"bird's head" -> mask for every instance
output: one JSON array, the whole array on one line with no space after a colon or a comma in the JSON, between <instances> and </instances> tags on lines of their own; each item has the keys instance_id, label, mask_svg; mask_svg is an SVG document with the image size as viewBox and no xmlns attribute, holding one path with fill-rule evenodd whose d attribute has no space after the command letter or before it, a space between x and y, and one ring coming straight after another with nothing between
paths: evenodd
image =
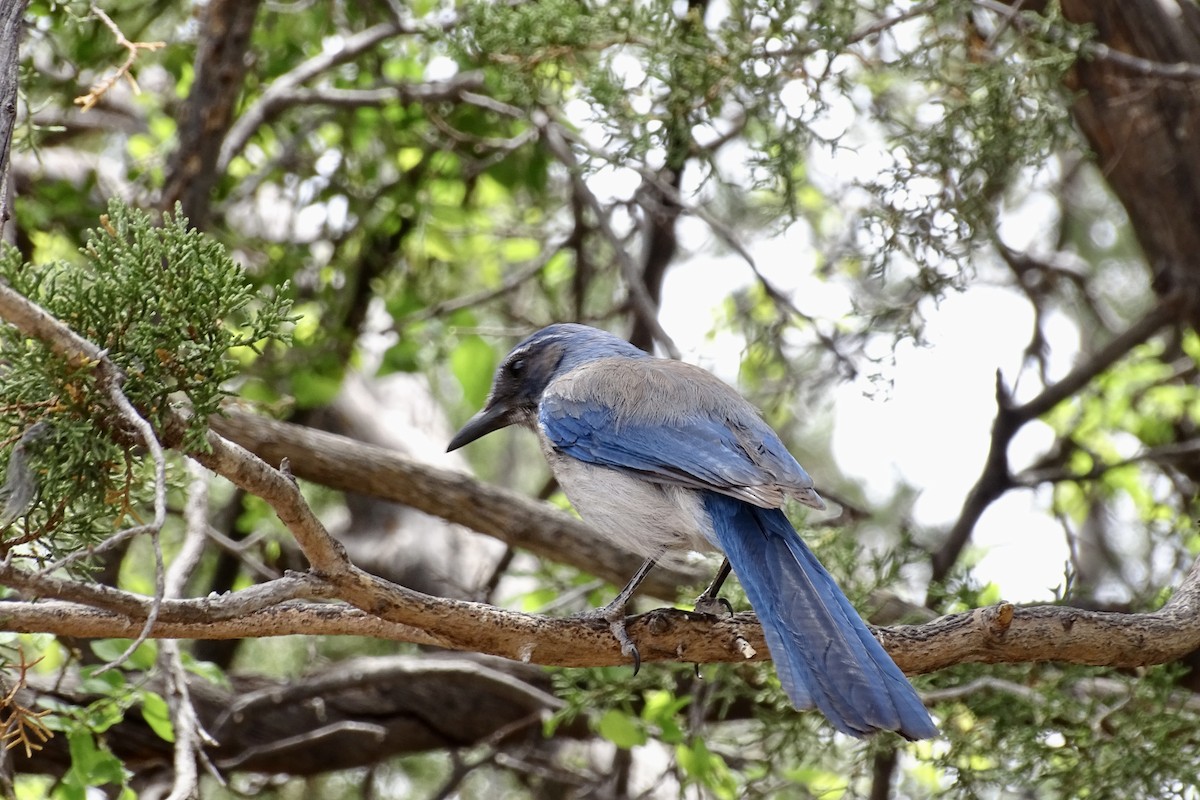
<instances>
[{"instance_id":1,"label":"bird's head","mask_svg":"<svg viewBox=\"0 0 1200 800\"><path fill-rule=\"evenodd\" d=\"M538 405L545 389L554 378L590 360L617 355L640 357L646 354L620 338L601 330L578 324L564 323L549 326L538 331L520 343L506 356L497 369L490 394L484 407L468 421L449 443L447 450L453 451L489 433L514 424L532 424L536 418Z\"/></svg>"}]
</instances>

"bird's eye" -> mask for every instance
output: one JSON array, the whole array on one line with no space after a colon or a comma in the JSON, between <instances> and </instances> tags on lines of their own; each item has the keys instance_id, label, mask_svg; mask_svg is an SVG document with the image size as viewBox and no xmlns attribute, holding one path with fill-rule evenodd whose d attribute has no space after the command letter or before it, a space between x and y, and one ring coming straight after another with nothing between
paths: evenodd
<instances>
[{"instance_id":1,"label":"bird's eye","mask_svg":"<svg viewBox=\"0 0 1200 800\"><path fill-rule=\"evenodd\" d=\"M525 361L523 358L519 358L512 361L509 365L509 371L514 375L518 375L522 374L525 368Z\"/></svg>"}]
</instances>

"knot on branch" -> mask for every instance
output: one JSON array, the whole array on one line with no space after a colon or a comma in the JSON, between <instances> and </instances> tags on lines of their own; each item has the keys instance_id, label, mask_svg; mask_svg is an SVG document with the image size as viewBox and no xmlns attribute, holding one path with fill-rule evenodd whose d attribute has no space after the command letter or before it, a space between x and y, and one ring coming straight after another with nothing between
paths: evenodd
<instances>
[{"instance_id":1,"label":"knot on branch","mask_svg":"<svg viewBox=\"0 0 1200 800\"><path fill-rule=\"evenodd\" d=\"M1010 629L1014 616L1015 608L1011 603L1003 602L995 605L975 610L976 616L983 630L989 638L997 640L1003 639Z\"/></svg>"}]
</instances>

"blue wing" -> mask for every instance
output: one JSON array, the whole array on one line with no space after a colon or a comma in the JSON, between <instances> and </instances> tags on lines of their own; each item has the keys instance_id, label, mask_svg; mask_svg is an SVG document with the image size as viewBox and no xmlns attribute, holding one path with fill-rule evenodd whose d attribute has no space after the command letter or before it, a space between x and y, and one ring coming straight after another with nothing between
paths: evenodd
<instances>
[{"instance_id":1,"label":"blue wing","mask_svg":"<svg viewBox=\"0 0 1200 800\"><path fill-rule=\"evenodd\" d=\"M682 409L629 408L628 398L619 396L620 388L592 379L592 389L581 397L555 392L553 384L541 398L538 419L540 429L555 448L569 456L588 463L637 472L649 480L724 493L765 507L781 506L785 494L810 495L818 506L820 502L811 491L812 481L775 434L735 391L703 372L709 380L694 385L696 392L681 401L689 407ZM648 359L622 363L624 377L638 369L677 369L677 363ZM612 398L600 397L602 388L614 393Z\"/></svg>"}]
</instances>

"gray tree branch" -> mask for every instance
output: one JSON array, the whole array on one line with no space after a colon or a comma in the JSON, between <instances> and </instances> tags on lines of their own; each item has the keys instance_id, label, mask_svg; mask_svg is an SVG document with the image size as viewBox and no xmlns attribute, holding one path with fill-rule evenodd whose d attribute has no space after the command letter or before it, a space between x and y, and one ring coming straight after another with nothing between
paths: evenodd
<instances>
[{"instance_id":1,"label":"gray tree branch","mask_svg":"<svg viewBox=\"0 0 1200 800\"><path fill-rule=\"evenodd\" d=\"M965 663L1023 663L1050 662L1128 668L1170 663L1200 647L1200 564L1198 560L1164 607L1145 613L1102 612L1062 606L1019 607L1006 603L940 617L925 624L872 628L898 665L908 674L922 674ZM571 667L619 666L628 664L603 621L544 617L475 604L429 598L419 613L403 612L419 624L397 624L347 605L286 600L264 608L252 607L235 593L226 597L164 602L151 634L155 638L219 639L295 635L357 635L476 651L537 664ZM629 633L638 643L643 662L736 663L770 657L754 614L747 612L719 618L666 607L630 618ZM145 612L121 612L62 601L0 602L0 630L92 638L133 636L145 624ZM383 600L385 588L366 582L363 593ZM400 602L380 609L384 615L399 616Z\"/></svg>"}]
</instances>

